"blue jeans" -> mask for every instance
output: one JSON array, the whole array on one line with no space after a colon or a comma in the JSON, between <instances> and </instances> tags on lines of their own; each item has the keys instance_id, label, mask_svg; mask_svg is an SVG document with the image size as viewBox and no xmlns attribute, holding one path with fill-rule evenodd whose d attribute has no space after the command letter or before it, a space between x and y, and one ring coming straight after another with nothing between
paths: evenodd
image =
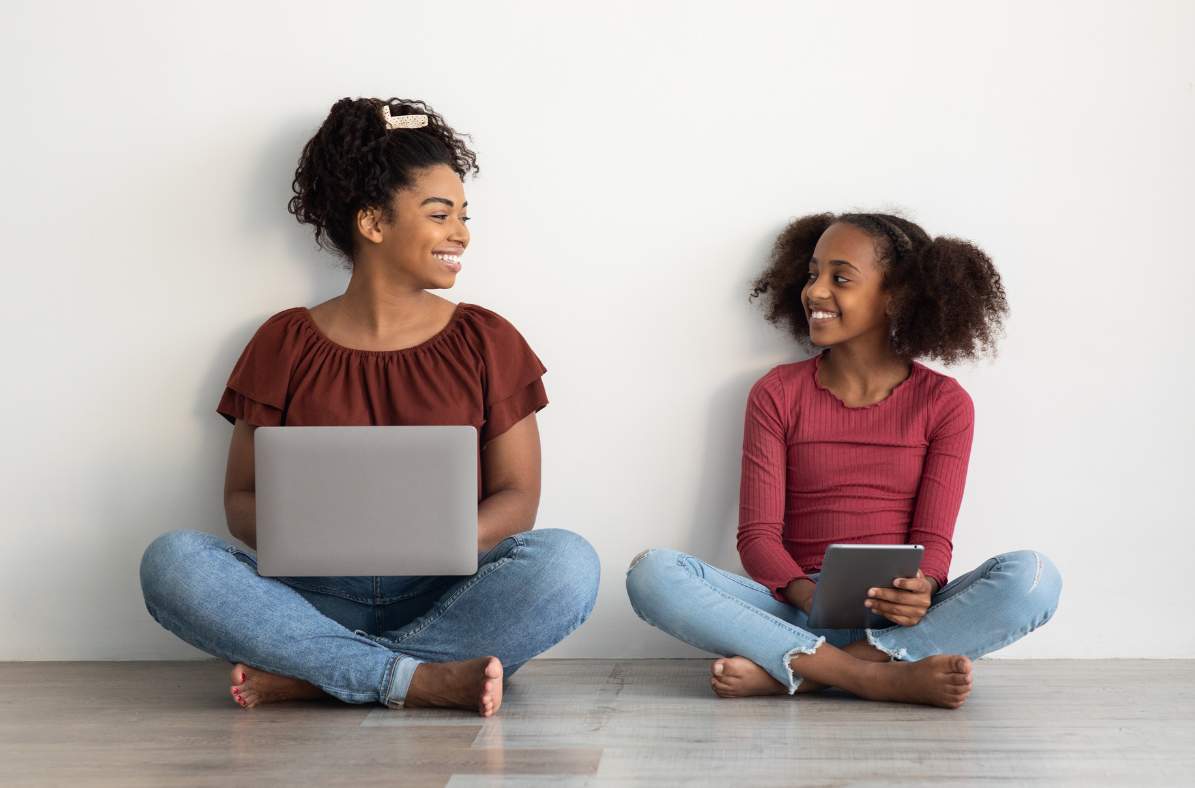
<instances>
[{"instance_id":1,"label":"blue jeans","mask_svg":"<svg viewBox=\"0 0 1195 788\"><path fill-rule=\"evenodd\" d=\"M1062 582L1059 572L1045 555L1027 550L997 555L969 573L957 577L933 595L931 606L920 623L911 627L893 626L880 629L810 629L805 611L775 599L766 587L749 579L711 566L692 556L672 550L658 549L639 554L627 572L626 585L633 609L642 620L691 645L719 655L745 657L764 669L792 694L802 680L790 667L794 656L814 653L824 641L840 648L862 639L896 660L916 661L937 654L959 654L975 658L1006 646L1046 623L1057 608Z\"/></svg>"},{"instance_id":2,"label":"blue jeans","mask_svg":"<svg viewBox=\"0 0 1195 788\"><path fill-rule=\"evenodd\" d=\"M145 551L139 572L148 612L169 631L207 653L277 674L303 679L342 701L400 706L419 663L461 660L488 655L498 656L508 676L528 660L557 643L583 623L593 608L599 581L599 562L594 550L584 538L566 530L539 529L513 535L480 556L478 572L470 576L266 578L258 574L254 555L210 534L186 529L160 535Z\"/></svg>"}]
</instances>

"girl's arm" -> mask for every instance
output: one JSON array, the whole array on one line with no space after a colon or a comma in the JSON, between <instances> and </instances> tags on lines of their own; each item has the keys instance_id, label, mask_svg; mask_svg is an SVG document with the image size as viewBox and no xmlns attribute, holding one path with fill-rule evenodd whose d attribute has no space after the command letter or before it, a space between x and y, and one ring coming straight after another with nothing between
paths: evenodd
<instances>
[{"instance_id":1,"label":"girl's arm","mask_svg":"<svg viewBox=\"0 0 1195 788\"><path fill-rule=\"evenodd\" d=\"M777 599L807 609L814 586L784 546L782 537L784 524L787 457L783 391L775 375L769 374L756 383L749 395L745 414L737 546L743 566L751 577L768 588Z\"/></svg>"},{"instance_id":2,"label":"girl's arm","mask_svg":"<svg viewBox=\"0 0 1195 788\"><path fill-rule=\"evenodd\" d=\"M478 550L485 552L507 537L534 528L540 496L541 470L541 450L536 415L532 413L486 444L481 454L483 478L483 498L478 509Z\"/></svg>"},{"instance_id":3,"label":"girl's arm","mask_svg":"<svg viewBox=\"0 0 1195 788\"><path fill-rule=\"evenodd\" d=\"M926 546L921 570L939 588L946 583L953 550L952 537L963 494L973 436L974 412L972 400L963 388L952 380L946 384L936 403L927 452L922 470L908 542Z\"/></svg>"}]
</instances>

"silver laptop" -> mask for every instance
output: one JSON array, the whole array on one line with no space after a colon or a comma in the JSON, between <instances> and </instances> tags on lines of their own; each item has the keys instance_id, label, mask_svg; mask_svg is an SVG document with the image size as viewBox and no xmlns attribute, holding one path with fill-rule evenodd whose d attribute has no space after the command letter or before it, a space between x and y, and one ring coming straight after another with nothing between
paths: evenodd
<instances>
[{"instance_id":1,"label":"silver laptop","mask_svg":"<svg viewBox=\"0 0 1195 788\"><path fill-rule=\"evenodd\" d=\"M254 433L258 571L263 576L442 575L470 575L477 571L478 435L473 426L368 426L360 427L260 427Z\"/></svg>"}]
</instances>

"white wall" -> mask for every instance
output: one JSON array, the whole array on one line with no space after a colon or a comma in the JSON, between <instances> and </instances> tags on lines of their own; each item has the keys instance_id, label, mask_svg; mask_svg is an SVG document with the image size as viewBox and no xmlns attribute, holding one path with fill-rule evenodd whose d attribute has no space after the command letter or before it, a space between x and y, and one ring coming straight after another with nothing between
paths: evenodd
<instances>
[{"instance_id":1,"label":"white wall","mask_svg":"<svg viewBox=\"0 0 1195 788\"><path fill-rule=\"evenodd\" d=\"M601 598L591 620L552 656L664 656L696 653L639 623L626 602L622 575L631 556L648 545L680 548L737 571L733 546L742 404L751 381L800 352L744 299L774 236L793 215L822 210L899 208L934 232L970 237L991 252L1005 278L1013 312L998 360L955 370L978 407L972 469L956 535L955 574L1000 551L1030 546L1051 554L1067 579L1061 609L1051 626L1002 653L1022 657L1195 657L1189 617L1192 517L1178 490L1192 477L1192 242L1189 232L1195 132L1195 6L1187 2L1120 3L627 3L391 3L10 3L0 41L2 93L0 227L6 240L0 519L0 660L197 656L144 613L136 577L140 551L158 533L183 526L223 533L221 489L229 427L213 410L238 351L267 314L336 295L347 278L284 210L297 153L335 99L347 95L423 97L475 140L483 176L466 185L475 219L468 266L451 298L488 305L513 320L547 363L551 406L541 414L545 459L541 525L573 528L596 544L605 566Z\"/></svg>"}]
</instances>

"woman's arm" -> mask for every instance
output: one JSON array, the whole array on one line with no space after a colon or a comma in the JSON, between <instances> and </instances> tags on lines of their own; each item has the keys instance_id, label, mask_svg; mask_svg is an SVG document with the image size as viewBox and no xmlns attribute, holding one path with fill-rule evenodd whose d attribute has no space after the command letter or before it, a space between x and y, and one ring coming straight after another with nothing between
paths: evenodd
<instances>
[{"instance_id":1,"label":"woman's arm","mask_svg":"<svg viewBox=\"0 0 1195 788\"><path fill-rule=\"evenodd\" d=\"M485 485L478 515L478 539L480 551L488 550L506 537L534 527L540 492L540 443L535 415L531 414L488 443L481 455ZM237 419L230 444L226 473L224 499L227 524L231 535L256 550L255 495L253 425Z\"/></svg>"},{"instance_id":2,"label":"woman's arm","mask_svg":"<svg viewBox=\"0 0 1195 788\"><path fill-rule=\"evenodd\" d=\"M227 463L224 496L226 519L230 533L251 548L256 549L254 454L253 434L256 427L238 419L235 423L230 445Z\"/></svg>"},{"instance_id":3,"label":"woman's arm","mask_svg":"<svg viewBox=\"0 0 1195 788\"><path fill-rule=\"evenodd\" d=\"M541 451L536 415L532 413L486 444L481 454L482 469L484 482L483 497L478 509L478 548L482 553L509 536L531 529L534 525L539 504L541 475Z\"/></svg>"}]
</instances>

